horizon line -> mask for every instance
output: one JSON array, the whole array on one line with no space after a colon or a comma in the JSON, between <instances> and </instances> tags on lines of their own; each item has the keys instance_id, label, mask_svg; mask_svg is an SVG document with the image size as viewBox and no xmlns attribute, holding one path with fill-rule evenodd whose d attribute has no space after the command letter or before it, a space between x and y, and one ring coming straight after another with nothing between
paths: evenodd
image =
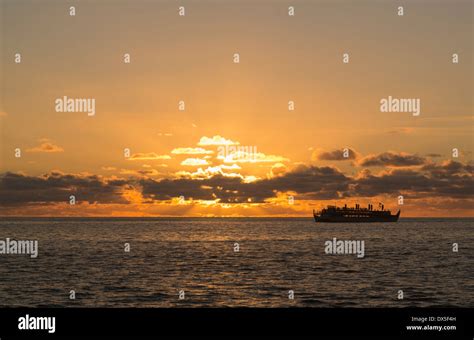
<instances>
[{"instance_id":1,"label":"horizon line","mask_svg":"<svg viewBox=\"0 0 474 340\"><path fill-rule=\"evenodd\" d=\"M165 219L169 218L184 219L198 218L205 219L222 219L226 218L243 219L247 218L262 219L308 219L313 220L313 216L175 216L171 215L165 216L56 216L43 216L33 215L29 216L23 215L13 215L1 216L0 214L0 218L4 219L13 218L17 219L22 218L26 219L29 218L37 218L48 219L52 218L61 219L61 218L68 219L78 218L89 219ZM425 218L430 219L434 219L438 218L443 219L474 219L474 216L410 216L408 217L400 217L400 220L411 219Z\"/></svg>"}]
</instances>

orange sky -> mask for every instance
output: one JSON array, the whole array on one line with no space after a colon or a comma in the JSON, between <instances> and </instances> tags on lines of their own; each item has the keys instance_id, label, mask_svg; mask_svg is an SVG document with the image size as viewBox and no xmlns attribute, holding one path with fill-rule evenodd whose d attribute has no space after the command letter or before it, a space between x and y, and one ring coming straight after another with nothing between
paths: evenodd
<instances>
[{"instance_id":1,"label":"orange sky","mask_svg":"<svg viewBox=\"0 0 474 340\"><path fill-rule=\"evenodd\" d=\"M474 216L473 208L473 25L471 1L428 2L416 0L405 5L405 16L397 16L397 7L387 2L295 1L295 17L288 16L288 3L284 1L182 1L187 16L179 16L176 2L83 2L76 4L76 16L69 16L69 4L52 1L2 1L0 136L0 215L120 216L311 216L311 210L328 204L383 203L393 210L402 209L402 216ZM421 116L405 112L380 112L380 99L388 97L421 99ZM94 117L82 112L55 112L56 98L95 98L96 110ZM252 151L220 154L224 145ZM459 64L452 63L452 53L459 54ZM343 53L349 53L349 64L342 63ZM130 53L131 63L124 63L124 53ZM69 205L70 195L76 196L77 204ZM21 53L21 63L15 63L15 53ZM404 205L398 207L399 196L404 195ZM294 101L294 110L288 110L288 101ZM348 158L342 157L345 148L351 151ZM239 53L240 63L234 63L234 54ZM453 148L460 150L458 157L453 157ZM21 157L16 157L15 149L21 149Z\"/></svg>"}]
</instances>

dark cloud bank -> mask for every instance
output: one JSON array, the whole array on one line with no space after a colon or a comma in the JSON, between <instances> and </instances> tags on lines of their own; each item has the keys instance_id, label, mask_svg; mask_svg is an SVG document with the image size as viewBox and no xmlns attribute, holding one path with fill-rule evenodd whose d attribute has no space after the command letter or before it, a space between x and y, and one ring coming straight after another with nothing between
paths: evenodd
<instances>
[{"instance_id":1,"label":"dark cloud bank","mask_svg":"<svg viewBox=\"0 0 474 340\"><path fill-rule=\"evenodd\" d=\"M295 191L300 199L315 199L322 200L352 197L369 197L385 194L394 195L403 194L413 198L422 198L426 197L464 199L472 198L474 191L473 166L455 161L449 161L442 164L425 162L415 168L392 168L375 175L366 169L357 176L349 177L333 167L301 166L279 176L246 184L241 178L218 175L202 180L187 178L154 180L150 178L134 178L115 180L111 180L98 176L83 176L53 172L46 175L36 177L8 172L0 175L0 205L7 206L36 205L68 201L70 195L75 195L78 202L101 203L129 203L122 196L123 190L134 189L141 191L144 198L149 202L167 200L181 196L188 198L207 200L219 198L221 202L232 203L247 202L249 198L254 202L262 202L266 199L276 197L277 192ZM406 162L386 156L366 160L370 164L383 160L388 163L406 164ZM409 161L418 164L417 156Z\"/></svg>"}]
</instances>

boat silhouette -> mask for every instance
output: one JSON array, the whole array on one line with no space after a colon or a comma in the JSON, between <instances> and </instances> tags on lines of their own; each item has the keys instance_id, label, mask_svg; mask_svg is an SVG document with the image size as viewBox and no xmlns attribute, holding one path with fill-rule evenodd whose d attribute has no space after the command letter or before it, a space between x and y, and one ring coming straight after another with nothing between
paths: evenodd
<instances>
[{"instance_id":1,"label":"boat silhouette","mask_svg":"<svg viewBox=\"0 0 474 340\"><path fill-rule=\"evenodd\" d=\"M381 222L397 222L400 215L400 209L396 214L392 215L390 210L384 210L384 204L379 203L380 210L374 210L372 204L369 204L367 208L361 208L359 204L356 204L355 207L347 207L347 205L340 207L329 205L320 211L313 210L313 215L316 222L335 222L339 223L344 222L358 223Z\"/></svg>"}]
</instances>

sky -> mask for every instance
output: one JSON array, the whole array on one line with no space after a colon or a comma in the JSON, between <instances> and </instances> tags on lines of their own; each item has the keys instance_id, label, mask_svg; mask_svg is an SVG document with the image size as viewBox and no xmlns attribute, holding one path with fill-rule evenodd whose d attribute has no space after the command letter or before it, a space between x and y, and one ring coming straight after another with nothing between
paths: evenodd
<instances>
[{"instance_id":1,"label":"sky","mask_svg":"<svg viewBox=\"0 0 474 340\"><path fill-rule=\"evenodd\" d=\"M473 216L473 100L474 78L473 55L473 2L468 0L440 1L219 1L64 1L0 0L1 29L0 110L0 215L69 216L311 216L312 210L331 204L383 204L393 211L402 210L402 216ZM66 97L95 99L95 114L91 117L85 112L56 112L56 100ZM420 99L420 115L409 112L381 112L380 100L387 97ZM294 6L294 16L288 15L288 6ZM184 6L185 16L179 16L179 7ZM70 15L70 6L75 6L75 16ZM458 62L453 64L453 54L458 54ZM399 5L403 5L403 16L399 16ZM131 63L123 62L128 52ZM19 52L22 62L14 62ZM342 61L346 52L350 62Z\"/></svg>"}]
</instances>

